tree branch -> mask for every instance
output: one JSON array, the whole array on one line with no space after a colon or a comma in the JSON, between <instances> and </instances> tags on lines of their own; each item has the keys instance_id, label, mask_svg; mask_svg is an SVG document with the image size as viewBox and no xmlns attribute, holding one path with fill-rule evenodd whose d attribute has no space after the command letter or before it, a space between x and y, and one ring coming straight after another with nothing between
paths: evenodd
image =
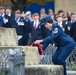
<instances>
[{"instance_id":1,"label":"tree branch","mask_svg":"<svg viewBox=\"0 0 76 75\"><path fill-rule=\"evenodd\" d=\"M9 0L11 1L14 6L16 3L14 0Z\"/></svg>"}]
</instances>

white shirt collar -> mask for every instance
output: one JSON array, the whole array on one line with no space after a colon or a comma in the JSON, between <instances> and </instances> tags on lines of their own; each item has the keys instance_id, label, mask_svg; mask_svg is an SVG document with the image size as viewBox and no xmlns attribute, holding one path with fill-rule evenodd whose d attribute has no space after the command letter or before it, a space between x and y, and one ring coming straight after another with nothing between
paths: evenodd
<instances>
[{"instance_id":1,"label":"white shirt collar","mask_svg":"<svg viewBox=\"0 0 76 75\"><path fill-rule=\"evenodd\" d=\"M8 15L10 18L11 14L11 13L9 13Z\"/></svg>"},{"instance_id":2,"label":"white shirt collar","mask_svg":"<svg viewBox=\"0 0 76 75\"><path fill-rule=\"evenodd\" d=\"M3 12L2 17L4 17L5 13L4 14Z\"/></svg>"},{"instance_id":3,"label":"white shirt collar","mask_svg":"<svg viewBox=\"0 0 76 75\"><path fill-rule=\"evenodd\" d=\"M62 22L58 22L58 24L60 27L64 27L62 25Z\"/></svg>"},{"instance_id":4,"label":"white shirt collar","mask_svg":"<svg viewBox=\"0 0 76 75\"><path fill-rule=\"evenodd\" d=\"M39 20L34 20L34 27L36 23L36 28L37 28L39 24Z\"/></svg>"}]
</instances>

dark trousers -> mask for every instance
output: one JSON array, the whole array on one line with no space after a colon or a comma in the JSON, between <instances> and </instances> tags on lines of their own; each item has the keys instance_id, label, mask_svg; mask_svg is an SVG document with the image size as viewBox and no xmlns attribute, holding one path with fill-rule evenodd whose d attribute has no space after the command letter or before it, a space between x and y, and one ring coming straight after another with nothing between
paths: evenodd
<instances>
[{"instance_id":1,"label":"dark trousers","mask_svg":"<svg viewBox=\"0 0 76 75\"><path fill-rule=\"evenodd\" d=\"M22 38L18 40L18 44L19 46L23 46L23 36Z\"/></svg>"},{"instance_id":2,"label":"dark trousers","mask_svg":"<svg viewBox=\"0 0 76 75\"><path fill-rule=\"evenodd\" d=\"M64 71L64 75L68 75L66 73L66 62L65 61L66 59L70 54L74 48L74 44L70 44L69 43L65 44L65 46L61 47L58 48L55 53L52 57L52 60L54 64L59 65L63 65Z\"/></svg>"}]
</instances>

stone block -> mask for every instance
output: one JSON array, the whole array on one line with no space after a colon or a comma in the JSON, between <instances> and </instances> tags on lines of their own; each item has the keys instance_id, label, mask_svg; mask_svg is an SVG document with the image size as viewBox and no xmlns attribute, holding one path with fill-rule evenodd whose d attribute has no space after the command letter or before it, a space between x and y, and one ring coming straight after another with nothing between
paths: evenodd
<instances>
[{"instance_id":1,"label":"stone block","mask_svg":"<svg viewBox=\"0 0 76 75\"><path fill-rule=\"evenodd\" d=\"M14 28L0 28L0 46L18 46L17 36L16 32Z\"/></svg>"},{"instance_id":2,"label":"stone block","mask_svg":"<svg viewBox=\"0 0 76 75\"><path fill-rule=\"evenodd\" d=\"M37 47L30 47L30 46L2 46L0 47L0 55L2 54L2 56L5 59L7 58L8 50L11 49L15 50L15 49L24 50L25 51L25 65L38 65L39 64L39 60L38 60L38 48ZM0 57L1 57L1 56ZM1 61L2 61L2 60Z\"/></svg>"},{"instance_id":3,"label":"stone block","mask_svg":"<svg viewBox=\"0 0 76 75\"><path fill-rule=\"evenodd\" d=\"M25 68L25 74L28 75L64 75L63 71L63 67L60 65L26 65Z\"/></svg>"},{"instance_id":4,"label":"stone block","mask_svg":"<svg viewBox=\"0 0 76 75\"><path fill-rule=\"evenodd\" d=\"M35 65L39 64L38 54L39 56L38 52L38 48L37 47L25 46L26 47L22 47L25 51L26 56L25 57L25 64L28 65Z\"/></svg>"}]
</instances>

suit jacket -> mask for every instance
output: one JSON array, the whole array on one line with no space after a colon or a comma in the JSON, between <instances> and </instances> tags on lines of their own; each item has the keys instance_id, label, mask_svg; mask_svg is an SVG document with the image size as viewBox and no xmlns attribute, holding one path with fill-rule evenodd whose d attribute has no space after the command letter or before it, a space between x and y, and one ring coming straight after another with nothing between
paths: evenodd
<instances>
[{"instance_id":1,"label":"suit jacket","mask_svg":"<svg viewBox=\"0 0 76 75\"><path fill-rule=\"evenodd\" d=\"M35 30L34 27L34 22L32 22L29 29L30 29L31 35L31 41L34 42L35 40L39 40L43 38L42 32L42 28L39 24L38 26Z\"/></svg>"}]
</instances>

